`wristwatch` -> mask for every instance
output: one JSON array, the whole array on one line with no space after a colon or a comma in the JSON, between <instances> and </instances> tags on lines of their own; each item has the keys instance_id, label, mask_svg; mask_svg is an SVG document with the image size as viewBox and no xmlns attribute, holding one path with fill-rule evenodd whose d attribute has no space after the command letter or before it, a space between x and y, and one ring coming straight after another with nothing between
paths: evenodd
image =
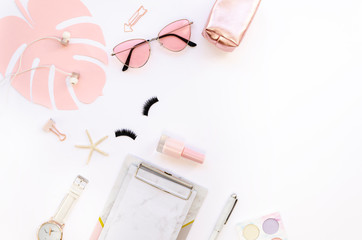
<instances>
[{"instance_id":1,"label":"wristwatch","mask_svg":"<svg viewBox=\"0 0 362 240\"><path fill-rule=\"evenodd\" d=\"M50 220L46 222L41 225L38 231L38 240L62 240L63 234L64 222L73 207L83 191L88 182L88 180L83 177L79 175L74 181L68 193L64 198L58 209L58 210L54 217Z\"/></svg>"}]
</instances>

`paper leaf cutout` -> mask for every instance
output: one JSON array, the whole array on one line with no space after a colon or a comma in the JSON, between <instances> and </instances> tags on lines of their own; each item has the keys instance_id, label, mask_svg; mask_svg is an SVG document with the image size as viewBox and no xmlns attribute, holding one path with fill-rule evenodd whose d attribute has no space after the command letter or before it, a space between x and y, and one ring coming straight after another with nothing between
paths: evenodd
<instances>
[{"instance_id":1,"label":"paper leaf cutout","mask_svg":"<svg viewBox=\"0 0 362 240\"><path fill-rule=\"evenodd\" d=\"M85 43L72 43L72 39L87 39L95 41L105 45L105 42L101 28L97 25L92 23L79 23L68 26L62 29L56 29L57 25L71 19L81 17L90 17L91 15L86 6L79 0L28 0L28 12L24 7L19 0L14 1L25 19L14 16L8 16L0 19L0 72L5 76L8 65L15 52L24 44L28 44L37 39L50 36L55 36L60 38L65 30L71 33L71 42L66 48L55 40L42 40L30 46L24 53L20 71L26 70L32 68L34 61L37 57L40 61L38 65L52 65L67 72L79 72L80 76L78 84L73 87L75 95L80 102L87 103L93 102L96 98L102 94L106 79L106 75L103 69L96 63L82 59L75 59L74 56L84 56L93 58L102 63L107 64L108 60L106 52L102 49ZM34 70L33 80L31 81L32 72L28 72L15 77L11 84L17 91L27 99L52 109L52 103L51 96L54 95L54 101L57 109L68 110L77 109L77 106L70 93L66 81L66 76L62 73L55 71L53 82L49 81L50 68L42 68ZM18 68L19 58L11 72L14 73Z\"/></svg>"}]
</instances>

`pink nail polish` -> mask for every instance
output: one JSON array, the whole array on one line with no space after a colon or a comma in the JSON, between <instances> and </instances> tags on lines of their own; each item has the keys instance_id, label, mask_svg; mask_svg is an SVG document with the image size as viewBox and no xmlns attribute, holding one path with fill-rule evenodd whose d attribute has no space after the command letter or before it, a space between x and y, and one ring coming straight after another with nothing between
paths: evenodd
<instances>
[{"instance_id":1,"label":"pink nail polish","mask_svg":"<svg viewBox=\"0 0 362 240\"><path fill-rule=\"evenodd\" d=\"M187 148L183 142L165 135L162 135L160 139L158 144L157 151L166 155L176 158L180 158L182 157L201 164L204 162L205 156L205 155L188 147Z\"/></svg>"}]
</instances>

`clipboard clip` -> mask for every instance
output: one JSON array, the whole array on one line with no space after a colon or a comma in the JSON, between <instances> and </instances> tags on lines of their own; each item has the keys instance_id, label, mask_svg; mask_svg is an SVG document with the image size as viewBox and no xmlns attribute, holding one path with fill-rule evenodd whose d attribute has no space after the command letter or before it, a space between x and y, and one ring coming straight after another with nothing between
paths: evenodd
<instances>
[{"instance_id":1,"label":"clipboard clip","mask_svg":"<svg viewBox=\"0 0 362 240\"><path fill-rule=\"evenodd\" d=\"M140 163L135 174L135 178L156 188L184 200L188 200L192 193L193 189L193 185L173 176L172 174L163 171L145 163Z\"/></svg>"}]
</instances>

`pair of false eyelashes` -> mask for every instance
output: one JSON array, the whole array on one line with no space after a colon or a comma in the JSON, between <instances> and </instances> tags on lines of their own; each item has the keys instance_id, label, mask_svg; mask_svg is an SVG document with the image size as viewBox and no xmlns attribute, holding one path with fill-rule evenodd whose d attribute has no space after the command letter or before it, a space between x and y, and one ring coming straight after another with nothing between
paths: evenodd
<instances>
[{"instance_id":1,"label":"pair of false eyelashes","mask_svg":"<svg viewBox=\"0 0 362 240\"><path fill-rule=\"evenodd\" d=\"M115 137L125 136L129 137L134 140L138 137L137 136L132 130L128 129L120 129L115 131ZM156 103L159 101L157 97L153 97L149 99L145 102L142 113L144 116L148 116L150 108Z\"/></svg>"}]
</instances>

